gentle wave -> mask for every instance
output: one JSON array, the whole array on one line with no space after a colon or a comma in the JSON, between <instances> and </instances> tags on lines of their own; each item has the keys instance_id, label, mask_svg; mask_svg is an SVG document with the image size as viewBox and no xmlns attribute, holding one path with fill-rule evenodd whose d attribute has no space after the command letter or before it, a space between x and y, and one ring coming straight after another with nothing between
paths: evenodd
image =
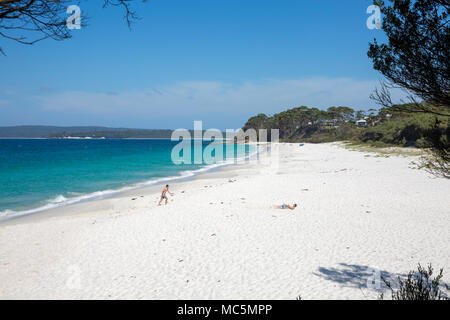
<instances>
[{"instance_id":1,"label":"gentle wave","mask_svg":"<svg viewBox=\"0 0 450 320\"><path fill-rule=\"evenodd\" d=\"M53 199L49 201L49 203L58 204L58 203L62 203L68 200L67 198L62 195L59 195Z\"/></svg>"},{"instance_id":2,"label":"gentle wave","mask_svg":"<svg viewBox=\"0 0 450 320\"><path fill-rule=\"evenodd\" d=\"M119 189L98 191L87 194L82 194L75 192L70 192L68 193L76 196L67 198L63 195L59 195L52 199L48 200L45 205L31 209L20 211L16 211L7 209L3 211L0 211L0 221L4 221L9 219L23 216L51 209L77 203L84 201L97 199L114 194L122 193L123 192L157 184L163 182L168 182L188 178L216 168L237 163L254 158L257 154L263 152L264 148L257 147L253 153L239 158L228 159L218 163L206 165L207 166L194 170L189 170L183 171L177 176L170 176L141 182L128 186Z\"/></svg>"}]
</instances>

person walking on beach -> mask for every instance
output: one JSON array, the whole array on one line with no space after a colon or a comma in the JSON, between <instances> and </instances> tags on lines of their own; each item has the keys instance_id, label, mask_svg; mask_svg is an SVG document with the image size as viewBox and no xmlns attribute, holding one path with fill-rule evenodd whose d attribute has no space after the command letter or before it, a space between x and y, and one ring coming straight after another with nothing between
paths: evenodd
<instances>
[{"instance_id":1,"label":"person walking on beach","mask_svg":"<svg viewBox=\"0 0 450 320\"><path fill-rule=\"evenodd\" d=\"M160 206L162 201L165 199L165 204L166 206L168 202L167 193L169 193L172 197L173 195L174 194L169 191L169 185L165 185L167 186L162 190L161 197L160 202L159 200L158 206Z\"/></svg>"}]
</instances>

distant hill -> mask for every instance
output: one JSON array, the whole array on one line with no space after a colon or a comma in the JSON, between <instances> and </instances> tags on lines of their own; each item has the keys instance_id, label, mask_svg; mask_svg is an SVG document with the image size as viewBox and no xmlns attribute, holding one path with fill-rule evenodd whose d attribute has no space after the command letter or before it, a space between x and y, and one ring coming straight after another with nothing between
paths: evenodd
<instances>
[{"instance_id":1,"label":"distant hill","mask_svg":"<svg viewBox=\"0 0 450 320\"><path fill-rule=\"evenodd\" d=\"M258 130L265 129L270 133L270 129L278 129L280 142L305 142L316 143L340 141L350 141L358 143L367 143L374 146L415 146L421 148L429 148L429 138L433 138L444 146L450 141L450 121L449 117L420 113L401 112L401 107L405 108L409 105L398 105L390 108L383 108L378 111L371 109L367 115L365 111L356 111L348 107L331 107L325 110L303 106L286 110L271 116L259 114L250 118L243 127L244 130L253 129ZM447 111L443 108L435 108L443 113Z\"/></svg>"},{"instance_id":2,"label":"distant hill","mask_svg":"<svg viewBox=\"0 0 450 320\"><path fill-rule=\"evenodd\" d=\"M170 138L171 136L172 130L166 129L141 129L119 128L112 128L96 126L75 126L71 127L51 126L11 126L9 127L0 127L0 137L5 138L57 138L69 136L84 137L88 136L93 137L118 138Z\"/></svg>"}]
</instances>

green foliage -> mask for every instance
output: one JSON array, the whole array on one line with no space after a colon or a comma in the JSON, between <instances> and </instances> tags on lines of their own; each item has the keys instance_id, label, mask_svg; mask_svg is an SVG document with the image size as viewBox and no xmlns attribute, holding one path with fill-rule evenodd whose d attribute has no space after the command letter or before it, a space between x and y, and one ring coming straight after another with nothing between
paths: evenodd
<instances>
[{"instance_id":1,"label":"green foliage","mask_svg":"<svg viewBox=\"0 0 450 320\"><path fill-rule=\"evenodd\" d=\"M366 129L359 138L362 142L366 142L370 143L379 142L390 145L412 146L421 147L428 147L427 138L427 134L430 129L434 127L436 120L436 116L428 114L410 114L406 115L400 114L388 121L385 121L378 125ZM442 136L447 127L444 122L438 126Z\"/></svg>"},{"instance_id":2,"label":"green foliage","mask_svg":"<svg viewBox=\"0 0 450 320\"><path fill-rule=\"evenodd\" d=\"M439 273L436 277L432 278L433 273L433 269L430 263L427 269L423 268L419 263L417 272L411 270L404 281L399 276L398 281L399 288L395 290L390 282L383 278L383 281L390 290L392 300L450 300L441 289L442 285L440 283L443 276L443 269L440 269ZM381 300L384 298L383 294L379 296ZM446 285L447 290L449 290L448 286Z\"/></svg>"},{"instance_id":3,"label":"green foliage","mask_svg":"<svg viewBox=\"0 0 450 320\"><path fill-rule=\"evenodd\" d=\"M346 126L348 122L354 120L355 111L348 107L343 106L337 107L330 107L327 111L316 108L310 108L305 106L301 106L281 112L269 117L264 114L260 114L249 119L242 129L246 130L252 128L258 131L260 129L279 129L279 136L282 141L298 141L323 142L334 141L347 138L355 134L351 132L354 128L354 125Z\"/></svg>"},{"instance_id":4,"label":"green foliage","mask_svg":"<svg viewBox=\"0 0 450 320\"><path fill-rule=\"evenodd\" d=\"M318 129L312 133L306 134L298 140L305 142L316 143L322 143L338 141L352 141L357 140L363 129L357 127L351 123L345 123L341 125L336 127L323 128L325 129L316 128ZM291 140L295 143L295 138Z\"/></svg>"},{"instance_id":5,"label":"green foliage","mask_svg":"<svg viewBox=\"0 0 450 320\"><path fill-rule=\"evenodd\" d=\"M424 101L433 102L433 105L445 107L447 116L450 108L450 83L448 75L450 74L450 27L448 23L450 8L449 0L391 0L387 1L375 0L374 4L379 6L384 18L382 28L388 40L387 43L378 43L376 39L370 45L368 56L373 62L374 69L380 72L393 84L406 90ZM417 103L417 109L427 112L432 111Z\"/></svg>"},{"instance_id":6,"label":"green foliage","mask_svg":"<svg viewBox=\"0 0 450 320\"><path fill-rule=\"evenodd\" d=\"M439 151L442 158L449 157L450 143L450 121L447 117L430 114L418 113L398 112L398 106L390 108L383 108L376 114L374 108L370 110L371 115L366 118L368 127L359 127L353 122L364 114L362 111L356 111L347 107L331 107L326 110L302 106L281 112L270 117L262 113L249 119L243 129L279 129L280 141L291 142L301 142L320 143L340 141L362 142L377 147L400 146L414 146L420 148L433 148L434 152ZM426 163L424 167L432 169L438 164ZM444 166L440 162L439 167Z\"/></svg>"},{"instance_id":7,"label":"green foliage","mask_svg":"<svg viewBox=\"0 0 450 320\"><path fill-rule=\"evenodd\" d=\"M450 118L444 119L440 119L436 118L434 125L426 130L424 135L424 139L419 142L426 147L429 147L430 153L428 157L423 157L421 167L436 176L450 179Z\"/></svg>"},{"instance_id":8,"label":"green foliage","mask_svg":"<svg viewBox=\"0 0 450 320\"><path fill-rule=\"evenodd\" d=\"M388 107L393 107L406 112L432 114L446 117L446 119L435 119L436 124L432 127L414 123L402 128L400 134L391 132L386 136L372 136L376 139L388 140L407 145L411 143L417 146L430 148L430 157L424 161L423 167L436 176L450 178L450 138L448 126L450 115L450 83L449 79L450 69L450 27L449 23L450 2L445 0L374 0L374 4L380 7L383 18L382 28L387 39L386 43L378 43L376 39L371 43L367 56L372 60L374 69L383 74L387 81L383 82L380 92L377 88L371 98L381 105ZM393 105L389 89L400 88L409 93L408 100L413 103L397 106ZM423 101L417 102L416 97ZM371 132L376 135L381 132Z\"/></svg>"},{"instance_id":9,"label":"green foliage","mask_svg":"<svg viewBox=\"0 0 450 320\"><path fill-rule=\"evenodd\" d=\"M256 130L262 129L266 128L268 124L267 123L268 117L264 114L257 114L259 115L250 118L245 125L244 124L243 130L246 130L252 128Z\"/></svg>"}]
</instances>

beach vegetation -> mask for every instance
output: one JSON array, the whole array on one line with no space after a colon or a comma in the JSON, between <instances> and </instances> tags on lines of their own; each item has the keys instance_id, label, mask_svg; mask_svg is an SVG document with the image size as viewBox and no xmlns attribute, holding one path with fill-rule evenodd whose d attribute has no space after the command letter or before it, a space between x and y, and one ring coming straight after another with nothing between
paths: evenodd
<instances>
[{"instance_id":1,"label":"beach vegetation","mask_svg":"<svg viewBox=\"0 0 450 320\"><path fill-rule=\"evenodd\" d=\"M415 270L410 271L405 279L398 277L398 283L396 287L389 281L382 277L383 281L390 291L392 300L449 300L449 298L443 290L444 287L448 292L449 288L447 284L442 284L443 273L443 269L440 269L439 273L433 278L434 270L430 263L426 269L419 264L416 272ZM378 297L382 300L384 299L384 295L382 294Z\"/></svg>"},{"instance_id":2,"label":"beach vegetation","mask_svg":"<svg viewBox=\"0 0 450 320\"><path fill-rule=\"evenodd\" d=\"M433 125L420 126L418 122L404 124L400 127L392 128L388 134L377 138L376 132L368 132L365 139L372 140L376 138L405 144L413 141L417 145L428 148L430 154L423 159L422 167L437 176L450 178L450 141L449 137L450 101L450 83L449 79L450 69L450 27L448 20L450 9L449 1L435 0L375 0L374 5L378 6L383 16L382 28L387 39L386 43L379 43L376 39L371 43L367 54L373 63L373 68L381 73L386 78L381 83L381 87L376 89L371 97L378 105L405 113L433 115L440 117L424 119L420 123L433 121ZM391 89L400 89L407 93L407 99L410 103L397 103L392 100Z\"/></svg>"},{"instance_id":3,"label":"beach vegetation","mask_svg":"<svg viewBox=\"0 0 450 320\"><path fill-rule=\"evenodd\" d=\"M405 111L401 111L397 107L382 108L377 111L372 108L369 116L364 112L356 111L348 107L333 107L323 110L301 106L284 111L270 116L261 114L251 118L244 125L243 129L279 129L280 142L298 142L323 143L341 141L346 143L346 147L357 149L363 149L384 153L399 153L422 156L420 167L435 175L450 178L450 117L428 113L413 113ZM361 127L356 123L364 114L365 126ZM415 148L415 153L410 149L402 151L399 147ZM381 152L380 149L387 149Z\"/></svg>"}]
</instances>

